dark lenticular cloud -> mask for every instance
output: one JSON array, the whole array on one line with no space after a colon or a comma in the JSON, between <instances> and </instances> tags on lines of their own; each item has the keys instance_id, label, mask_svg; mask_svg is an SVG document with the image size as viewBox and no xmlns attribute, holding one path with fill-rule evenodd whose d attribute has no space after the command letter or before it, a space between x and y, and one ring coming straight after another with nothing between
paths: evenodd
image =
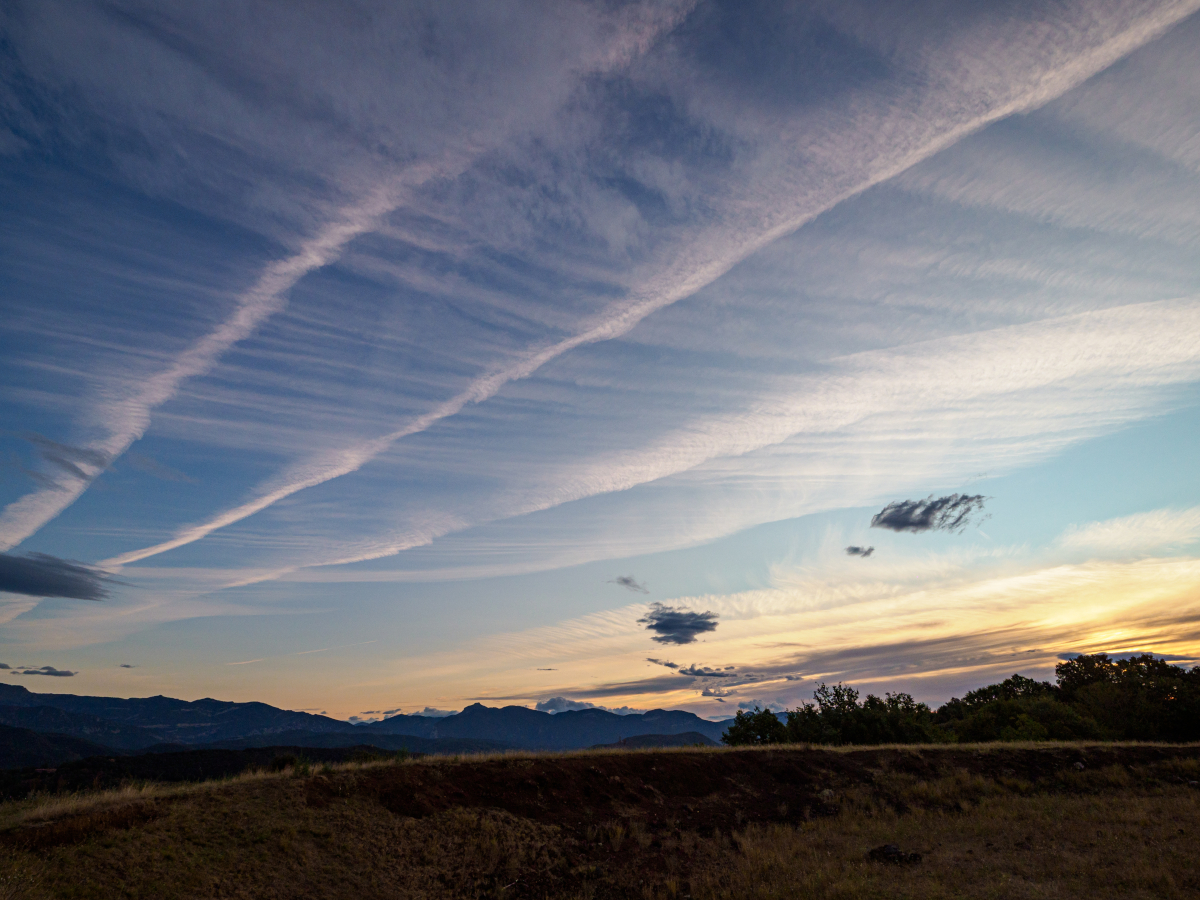
<instances>
[{"instance_id":1,"label":"dark lenticular cloud","mask_svg":"<svg viewBox=\"0 0 1200 900\"><path fill-rule=\"evenodd\" d=\"M633 576L620 576L607 582L613 583L621 586L631 591L646 594L650 593L645 585L638 583Z\"/></svg>"},{"instance_id":2,"label":"dark lenticular cloud","mask_svg":"<svg viewBox=\"0 0 1200 900\"><path fill-rule=\"evenodd\" d=\"M94 477L107 466L110 457L99 451L58 443L35 433L30 433L24 436L33 445L44 462L75 478L86 481Z\"/></svg>"},{"instance_id":3,"label":"dark lenticular cloud","mask_svg":"<svg viewBox=\"0 0 1200 900\"><path fill-rule=\"evenodd\" d=\"M686 644L694 642L699 634L714 631L717 626L718 614L708 611L700 613L666 606L660 603L652 603L648 614L636 621L647 626L647 630L655 632L654 641L663 644Z\"/></svg>"},{"instance_id":4,"label":"dark lenticular cloud","mask_svg":"<svg viewBox=\"0 0 1200 900\"><path fill-rule=\"evenodd\" d=\"M738 677L734 671L728 671L734 667L729 667L725 670L702 666L694 664L685 668L679 668L679 674L692 677L719 678Z\"/></svg>"},{"instance_id":5,"label":"dark lenticular cloud","mask_svg":"<svg viewBox=\"0 0 1200 900\"><path fill-rule=\"evenodd\" d=\"M34 668L25 668L19 673L25 675L39 675L55 677L72 677L78 673L67 670L59 670L52 666L43 666Z\"/></svg>"},{"instance_id":6,"label":"dark lenticular cloud","mask_svg":"<svg viewBox=\"0 0 1200 900\"><path fill-rule=\"evenodd\" d=\"M982 495L969 495L953 494L939 498L929 497L923 500L893 501L872 518L871 526L902 532L946 531L957 532L966 527L975 515L982 510L986 498Z\"/></svg>"},{"instance_id":7,"label":"dark lenticular cloud","mask_svg":"<svg viewBox=\"0 0 1200 900\"><path fill-rule=\"evenodd\" d=\"M845 548L846 555L856 556L864 558L871 556L873 553L875 548L873 546L867 547L856 546L852 545Z\"/></svg>"},{"instance_id":8,"label":"dark lenticular cloud","mask_svg":"<svg viewBox=\"0 0 1200 900\"><path fill-rule=\"evenodd\" d=\"M107 595L106 582L109 576L105 573L80 564L66 561L46 554L35 553L24 556L0 554L0 591L39 597L59 597L86 600L103 600Z\"/></svg>"}]
</instances>

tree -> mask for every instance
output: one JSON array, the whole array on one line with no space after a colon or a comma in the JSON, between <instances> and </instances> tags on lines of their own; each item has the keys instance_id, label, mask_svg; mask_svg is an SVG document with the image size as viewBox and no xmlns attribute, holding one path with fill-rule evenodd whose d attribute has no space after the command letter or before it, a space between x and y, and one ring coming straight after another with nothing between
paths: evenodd
<instances>
[{"instance_id":1,"label":"tree","mask_svg":"<svg viewBox=\"0 0 1200 900\"><path fill-rule=\"evenodd\" d=\"M781 743L787 740L787 734L784 725L770 709L760 709L757 705L751 713L740 709L733 722L728 726L721 739L724 744L731 746L759 745Z\"/></svg>"}]
</instances>

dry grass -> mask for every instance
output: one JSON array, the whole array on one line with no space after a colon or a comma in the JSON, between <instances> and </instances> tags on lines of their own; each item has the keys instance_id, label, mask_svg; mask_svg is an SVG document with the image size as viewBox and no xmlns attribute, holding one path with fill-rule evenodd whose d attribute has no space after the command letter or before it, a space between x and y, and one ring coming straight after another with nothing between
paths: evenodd
<instances>
[{"instance_id":1,"label":"dry grass","mask_svg":"<svg viewBox=\"0 0 1200 900\"><path fill-rule=\"evenodd\" d=\"M206 784L133 786L116 791L40 798L0 807L0 900L111 898L481 898L644 898L712 900L797 898L1200 898L1200 789L1200 759L1186 754L1145 765L1066 766L1035 782L1005 766L1025 750L1046 751L1044 745L967 748L998 758L990 776L940 762L921 777L903 764L911 755L933 760L945 747L908 748L833 791L838 815L779 824L747 824L739 814L724 829L692 828L655 813L654 799L622 808L616 816L572 825L531 810L528 815L487 808L488 796L410 819L377 792L393 774L448 786L463 783L455 769L502 762L518 784L537 780L540 765L577 757L604 757L630 770L649 753L661 773L681 754L720 754L728 750L590 751L571 754L494 754L404 762L380 761L254 773ZM923 855L922 863L905 867L867 861L869 849L888 842Z\"/></svg>"},{"instance_id":2,"label":"dry grass","mask_svg":"<svg viewBox=\"0 0 1200 900\"><path fill-rule=\"evenodd\" d=\"M726 869L711 867L692 882L695 898L753 900L786 897L837 898L1017 898L1183 898L1200 896L1200 866L1195 858L1200 834L1200 808L1194 791L1175 789L1156 796L1136 796L1123 792L1097 797L984 797L965 814L920 809L902 816L886 809L852 814L795 827L752 828L735 836ZM923 855L920 865L900 866L867 861L866 851L888 842Z\"/></svg>"}]
</instances>

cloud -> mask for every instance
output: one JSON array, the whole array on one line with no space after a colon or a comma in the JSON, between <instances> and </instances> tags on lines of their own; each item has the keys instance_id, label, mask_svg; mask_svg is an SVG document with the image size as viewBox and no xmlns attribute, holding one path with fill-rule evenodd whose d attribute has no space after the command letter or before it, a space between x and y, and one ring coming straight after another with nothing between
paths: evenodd
<instances>
[{"instance_id":1,"label":"cloud","mask_svg":"<svg viewBox=\"0 0 1200 900\"><path fill-rule=\"evenodd\" d=\"M982 510L986 498L982 495L953 494L935 499L931 495L923 500L893 501L871 519L871 527L883 528L899 532L913 532L936 531L959 532L969 524L974 516Z\"/></svg>"},{"instance_id":2,"label":"cloud","mask_svg":"<svg viewBox=\"0 0 1200 900\"><path fill-rule=\"evenodd\" d=\"M738 703L738 708L744 710L760 709L769 710L778 713L787 708L785 703L779 701L747 700Z\"/></svg>"},{"instance_id":3,"label":"cloud","mask_svg":"<svg viewBox=\"0 0 1200 900\"><path fill-rule=\"evenodd\" d=\"M108 594L105 584L110 577L105 573L78 563L69 562L46 554L37 553L20 556L0 553L0 591L38 597L57 597L98 601L104 599Z\"/></svg>"},{"instance_id":4,"label":"cloud","mask_svg":"<svg viewBox=\"0 0 1200 900\"><path fill-rule=\"evenodd\" d=\"M867 547L856 546L852 545L845 548L846 555L855 556L865 558L871 556L873 553L875 548L873 546Z\"/></svg>"},{"instance_id":5,"label":"cloud","mask_svg":"<svg viewBox=\"0 0 1200 900\"><path fill-rule=\"evenodd\" d=\"M537 702L535 705L536 710L552 713L595 708L594 704L584 701L571 700L560 696Z\"/></svg>"},{"instance_id":6,"label":"cloud","mask_svg":"<svg viewBox=\"0 0 1200 900\"><path fill-rule=\"evenodd\" d=\"M1064 548L1125 553L1152 551L1187 545L1200 539L1200 506L1182 510L1166 508L1072 527L1066 530L1058 540Z\"/></svg>"},{"instance_id":7,"label":"cloud","mask_svg":"<svg viewBox=\"0 0 1200 900\"><path fill-rule=\"evenodd\" d=\"M736 690L707 687L701 692L701 696L718 698L731 696L737 694Z\"/></svg>"},{"instance_id":8,"label":"cloud","mask_svg":"<svg viewBox=\"0 0 1200 900\"><path fill-rule=\"evenodd\" d=\"M607 582L617 584L631 591L646 594L650 593L645 585L638 583L633 576L620 576Z\"/></svg>"},{"instance_id":9,"label":"cloud","mask_svg":"<svg viewBox=\"0 0 1200 900\"><path fill-rule=\"evenodd\" d=\"M646 658L648 662L663 666L672 669L678 669L680 668L679 664L670 661L653 658Z\"/></svg>"},{"instance_id":10,"label":"cloud","mask_svg":"<svg viewBox=\"0 0 1200 900\"><path fill-rule=\"evenodd\" d=\"M419 712L414 713L414 715L428 717L442 718L458 714L452 710L443 710L427 706Z\"/></svg>"},{"instance_id":11,"label":"cloud","mask_svg":"<svg viewBox=\"0 0 1200 900\"><path fill-rule=\"evenodd\" d=\"M538 668L535 670L540 671L558 671L558 669L556 668Z\"/></svg>"},{"instance_id":12,"label":"cloud","mask_svg":"<svg viewBox=\"0 0 1200 900\"><path fill-rule=\"evenodd\" d=\"M52 666L44 666L40 667L30 667L16 670L21 674L26 675L39 675L55 677L72 677L77 674L76 672L57 669Z\"/></svg>"},{"instance_id":13,"label":"cloud","mask_svg":"<svg viewBox=\"0 0 1200 900\"><path fill-rule=\"evenodd\" d=\"M740 677L733 671L728 670L734 667L728 667L724 670L701 666L693 665L688 667L679 669L679 674L693 677L714 678L721 678Z\"/></svg>"},{"instance_id":14,"label":"cloud","mask_svg":"<svg viewBox=\"0 0 1200 900\"><path fill-rule=\"evenodd\" d=\"M138 666L131 664L120 664L119 667L121 668L130 669L135 668Z\"/></svg>"},{"instance_id":15,"label":"cloud","mask_svg":"<svg viewBox=\"0 0 1200 900\"><path fill-rule=\"evenodd\" d=\"M659 603L652 603L649 610L645 616L637 620L639 624L645 624L648 631L656 632L653 641L664 644L688 644L694 642L699 634L715 631L717 627L717 614L707 611L701 613L688 610L669 607Z\"/></svg>"},{"instance_id":16,"label":"cloud","mask_svg":"<svg viewBox=\"0 0 1200 900\"><path fill-rule=\"evenodd\" d=\"M1195 9L1186 3L1159 8L1119 6L1100 17L1082 4L1065 4L1032 22L993 22L991 28L937 30L943 45L926 37L872 50L904 76L908 90L855 97L858 116L846 116L845 86L834 82L829 94L807 89L791 117L779 115L777 81L768 78L770 103L752 102L748 91L702 89L703 96L678 103L715 117L702 125L713 132L730 125L729 106L743 114L748 132L728 136L729 142L755 148L752 164L729 179L725 197L698 187L695 206L710 210L709 225L679 232L632 283L620 300L598 314L570 324L568 337L531 342L521 353L477 376L464 390L391 432L292 464L257 487L248 500L203 522L177 529L172 539L113 558L121 565L178 547L258 512L296 492L354 472L404 438L495 394L505 385L527 377L549 362L577 348L623 336L649 315L694 294L747 257L843 201L889 179L988 124L1043 105L1164 32ZM655 101L679 91L682 85L654 80L695 77L690 56L684 65L691 28L664 43L669 57L647 64ZM364 542L363 548L320 564L376 558L413 546L404 539ZM702 173L688 173L677 158L636 163L631 169L666 169L681 183ZM857 23L847 43L865 50L884 28ZM627 226L601 222L622 251L633 236L617 234ZM769 106L776 144L767 141L764 115ZM941 66L951 66L954 78L929 78ZM564 219L586 218L582 209L570 209ZM657 185L639 186L644 194L658 194ZM817 153L814 135L829 139ZM638 82L621 80L623 92ZM572 171L578 181L597 180Z\"/></svg>"},{"instance_id":17,"label":"cloud","mask_svg":"<svg viewBox=\"0 0 1200 900\"><path fill-rule=\"evenodd\" d=\"M108 464L110 456L100 450L58 443L35 433L29 433L24 436L36 449L40 458L60 472L78 479L89 481L102 471Z\"/></svg>"}]
</instances>

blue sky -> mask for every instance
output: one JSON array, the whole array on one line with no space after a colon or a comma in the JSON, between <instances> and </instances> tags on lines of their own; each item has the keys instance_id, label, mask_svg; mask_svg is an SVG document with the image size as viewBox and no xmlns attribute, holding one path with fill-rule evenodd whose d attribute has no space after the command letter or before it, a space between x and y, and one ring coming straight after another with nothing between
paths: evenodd
<instances>
[{"instance_id":1,"label":"blue sky","mask_svg":"<svg viewBox=\"0 0 1200 900\"><path fill-rule=\"evenodd\" d=\"M110 575L104 600L0 592L0 662L76 672L51 681L0 671L34 690L251 699L347 716L561 697L617 708L683 707L716 717L753 703L796 704L822 679L939 700L1015 671L1047 677L1063 653L1152 651L1185 661L1200 657L1200 489L1191 450L1200 431L1200 12L1199 2L783 3L87 4L17 1L0 12L0 548L14 558L41 553ZM967 529L899 533L869 526L886 503L955 494L986 498ZM702 617L716 628L655 643L654 603Z\"/></svg>"}]
</instances>

